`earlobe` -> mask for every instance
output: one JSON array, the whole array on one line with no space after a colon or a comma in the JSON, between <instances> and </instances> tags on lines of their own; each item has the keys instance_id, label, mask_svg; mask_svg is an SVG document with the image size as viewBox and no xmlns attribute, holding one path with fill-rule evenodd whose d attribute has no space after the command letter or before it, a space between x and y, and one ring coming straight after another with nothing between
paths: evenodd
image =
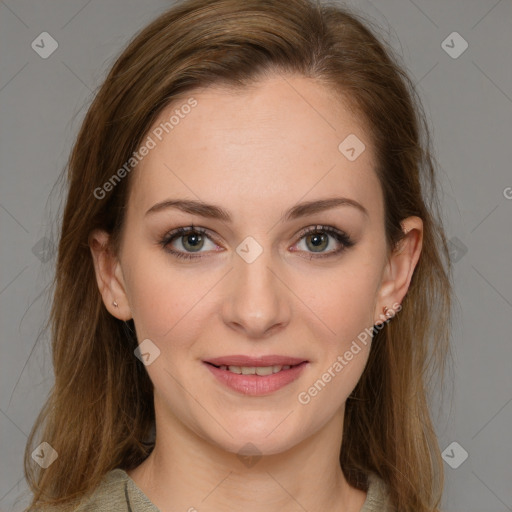
<instances>
[{"instance_id":1,"label":"earlobe","mask_svg":"<svg viewBox=\"0 0 512 512\"><path fill-rule=\"evenodd\" d=\"M119 260L113 252L111 247L109 234L102 230L94 230L89 237L89 245L93 260L97 284L105 306L112 315L121 320L128 320L132 318L125 290L125 287Z\"/></svg>"},{"instance_id":2,"label":"earlobe","mask_svg":"<svg viewBox=\"0 0 512 512\"><path fill-rule=\"evenodd\" d=\"M379 315L384 307L392 308L394 304L401 304L408 290L412 277L420 256L422 248L423 236L423 222L419 217L413 216L402 221L401 225L405 235L391 254L386 265L379 293L379 298L376 305L375 315Z\"/></svg>"}]
</instances>

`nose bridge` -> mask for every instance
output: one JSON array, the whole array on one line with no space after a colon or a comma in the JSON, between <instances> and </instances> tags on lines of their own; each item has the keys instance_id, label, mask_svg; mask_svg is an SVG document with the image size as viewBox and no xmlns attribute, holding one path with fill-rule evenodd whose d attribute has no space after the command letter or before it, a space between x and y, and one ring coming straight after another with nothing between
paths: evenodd
<instances>
[{"instance_id":1,"label":"nose bridge","mask_svg":"<svg viewBox=\"0 0 512 512\"><path fill-rule=\"evenodd\" d=\"M247 336L255 337L262 336L271 329L288 323L290 310L286 293L286 288L277 276L278 272L271 249L258 250L259 254L253 259L257 247L249 241L247 245L240 244L239 253L235 258L234 271L231 278L230 295L227 299L224 311L224 321L233 327L244 330Z\"/></svg>"}]
</instances>

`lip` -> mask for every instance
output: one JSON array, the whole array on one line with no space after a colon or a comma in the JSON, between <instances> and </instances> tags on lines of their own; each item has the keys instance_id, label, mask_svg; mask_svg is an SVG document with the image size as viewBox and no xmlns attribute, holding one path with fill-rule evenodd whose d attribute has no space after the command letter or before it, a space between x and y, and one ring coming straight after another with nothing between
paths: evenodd
<instances>
[{"instance_id":1,"label":"lip","mask_svg":"<svg viewBox=\"0 0 512 512\"><path fill-rule=\"evenodd\" d=\"M254 357L243 355L230 355L228 356L218 357L205 360L204 362L217 366L234 366L257 367L261 367L277 365L288 365L293 366L307 361L306 359L280 355L265 355Z\"/></svg>"},{"instance_id":2,"label":"lip","mask_svg":"<svg viewBox=\"0 0 512 512\"><path fill-rule=\"evenodd\" d=\"M244 395L257 396L261 396L268 395L292 383L302 374L309 362L301 359L281 356L272 356L256 358L252 358L244 356L231 356L229 357L218 358L202 362L206 367L220 383L237 392ZM290 363L291 368L284 370L266 376L238 374L217 367L213 365L214 361L223 361L218 365L227 366L257 366L286 365ZM224 363L227 361L231 362L228 364Z\"/></svg>"}]
</instances>

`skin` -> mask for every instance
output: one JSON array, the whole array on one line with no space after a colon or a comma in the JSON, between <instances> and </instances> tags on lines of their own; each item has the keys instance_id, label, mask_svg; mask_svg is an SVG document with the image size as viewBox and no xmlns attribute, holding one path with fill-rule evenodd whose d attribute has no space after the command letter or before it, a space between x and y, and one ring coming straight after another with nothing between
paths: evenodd
<instances>
[{"instance_id":1,"label":"skin","mask_svg":"<svg viewBox=\"0 0 512 512\"><path fill-rule=\"evenodd\" d=\"M109 312L121 320L134 319L139 342L148 338L160 349L160 355L146 368L154 385L157 436L155 450L141 465L127 473L160 510L232 510L259 511L334 510L358 512L367 494L348 485L338 463L345 403L364 370L370 348L370 342L305 406L298 402L297 395L311 387L364 330L377 323L384 308L403 301L422 248L422 220L413 216L401 222L406 235L399 249L391 254L385 240L382 190L377 178L371 141L363 123L325 86L305 77L276 75L263 79L250 88L234 91L217 86L193 92L198 105L146 156L134 172L120 251L116 256L108 247L108 234L98 230L91 233L90 242L100 293ZM219 383L201 361L231 354L277 354L300 357L310 362L297 380L263 398L240 394ZM216 239L206 239L196 260L178 260L158 243L169 230L192 225L208 229ZM300 237L301 230L321 223L345 231L356 244L328 257L316 259L311 237ZM232 224L171 209L145 215L154 204L172 198L198 199L218 205L232 213ZM348 197L365 206L367 215L352 206L342 206L283 223L281 216L296 203L332 197ZM356 134L367 147L355 161L349 161L337 147L350 134ZM264 250L250 265L236 253L237 246L250 235ZM236 455L247 442L256 446L261 458L249 467ZM190 238L182 237L171 242L174 250L191 253ZM330 234L319 254L343 248ZM154 126L167 119L182 101L167 108Z\"/></svg>"}]
</instances>

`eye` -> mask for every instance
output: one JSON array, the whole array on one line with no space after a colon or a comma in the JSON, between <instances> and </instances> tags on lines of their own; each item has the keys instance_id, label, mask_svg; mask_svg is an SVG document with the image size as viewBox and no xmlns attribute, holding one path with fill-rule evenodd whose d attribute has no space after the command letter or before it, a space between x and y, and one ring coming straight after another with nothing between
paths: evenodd
<instances>
[{"instance_id":1,"label":"eye","mask_svg":"<svg viewBox=\"0 0 512 512\"><path fill-rule=\"evenodd\" d=\"M301 252L311 253L310 259L328 257L338 254L351 247L355 244L348 234L336 228L329 226L318 225L307 228L300 233L300 241L304 240L305 249L300 249ZM325 248L338 245L338 249L335 248L325 252ZM336 242L331 243L332 238Z\"/></svg>"},{"instance_id":2,"label":"eye","mask_svg":"<svg viewBox=\"0 0 512 512\"><path fill-rule=\"evenodd\" d=\"M294 252L301 252L310 253L310 258L320 258L333 256L351 247L355 244L349 236L344 232L331 226L318 225L309 227L302 231L299 235L301 242L304 238L305 248L297 250L293 249ZM185 259L195 259L202 258L201 252L210 252L208 251L201 251L205 246L208 241L213 245L212 249L215 250L216 245L206 229L192 226L181 227L171 231L164 236L160 242L161 246L175 257ZM332 245L339 247L327 251L324 251ZM175 241L180 241L178 245L182 247L174 245ZM330 243L333 238L335 243Z\"/></svg>"},{"instance_id":3,"label":"eye","mask_svg":"<svg viewBox=\"0 0 512 512\"><path fill-rule=\"evenodd\" d=\"M204 246L206 241L213 243L211 237L207 235L207 229L191 226L178 228L166 234L160 242L164 249L178 258L190 259L201 258L201 255L196 255L193 253L199 253ZM174 242L181 240L178 244L183 250L191 252L185 252L171 248ZM213 249L217 245L213 244Z\"/></svg>"}]
</instances>

